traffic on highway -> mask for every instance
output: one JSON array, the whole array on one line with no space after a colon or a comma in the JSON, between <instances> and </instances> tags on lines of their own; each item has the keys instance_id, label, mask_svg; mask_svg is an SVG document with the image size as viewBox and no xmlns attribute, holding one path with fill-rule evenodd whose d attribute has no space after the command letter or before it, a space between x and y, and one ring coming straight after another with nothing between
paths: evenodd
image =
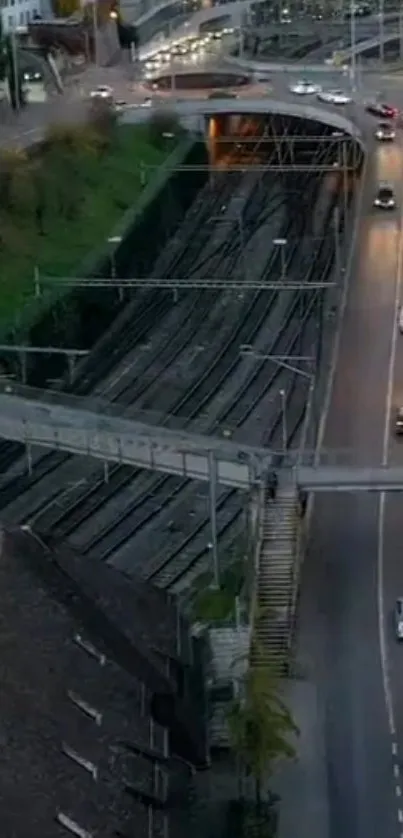
<instances>
[{"instance_id":1,"label":"traffic on highway","mask_svg":"<svg viewBox=\"0 0 403 838\"><path fill-rule=\"evenodd\" d=\"M401 804L400 751L402 744L402 669L400 640L402 627L400 604L403 593L403 569L399 554L401 496L341 495L331 499L320 498L315 501L309 550L303 573L300 618L301 636L310 638L306 652L318 677L324 716L331 836L399 836L403 819ZM367 122L368 155L352 235L353 247L350 265L350 283L345 292L337 365L333 369L333 387L322 426L322 447L339 451L341 458L361 464L403 462L403 450L400 440L403 399L403 371L400 348L403 296L402 288L403 138L398 126L397 111L393 104L366 108L376 127L377 117L390 118L375 129ZM309 627L315 626L315 637Z\"/></svg>"}]
</instances>

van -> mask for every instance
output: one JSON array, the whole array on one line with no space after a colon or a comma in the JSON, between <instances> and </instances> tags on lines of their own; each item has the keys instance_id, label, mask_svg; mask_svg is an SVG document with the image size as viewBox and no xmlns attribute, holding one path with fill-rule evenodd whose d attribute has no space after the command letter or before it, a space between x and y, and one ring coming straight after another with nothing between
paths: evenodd
<instances>
[{"instance_id":1,"label":"van","mask_svg":"<svg viewBox=\"0 0 403 838\"><path fill-rule=\"evenodd\" d=\"M403 306L401 306L400 309L398 319L398 324L400 333L403 334Z\"/></svg>"}]
</instances>

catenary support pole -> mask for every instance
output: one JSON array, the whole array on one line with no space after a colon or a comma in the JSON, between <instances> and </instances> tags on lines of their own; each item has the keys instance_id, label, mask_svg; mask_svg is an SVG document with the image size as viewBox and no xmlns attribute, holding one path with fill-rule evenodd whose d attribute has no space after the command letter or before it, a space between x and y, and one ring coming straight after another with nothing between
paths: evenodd
<instances>
[{"instance_id":1,"label":"catenary support pole","mask_svg":"<svg viewBox=\"0 0 403 838\"><path fill-rule=\"evenodd\" d=\"M219 588L220 582L217 529L217 463L215 458L213 452L209 452L209 493L210 511L212 555L213 567L213 574L214 584L216 588Z\"/></svg>"},{"instance_id":2,"label":"catenary support pole","mask_svg":"<svg viewBox=\"0 0 403 838\"><path fill-rule=\"evenodd\" d=\"M346 143L342 141L342 163L343 185L344 216L344 226L347 220L348 206L348 156L348 152Z\"/></svg>"},{"instance_id":3,"label":"catenary support pole","mask_svg":"<svg viewBox=\"0 0 403 838\"><path fill-rule=\"evenodd\" d=\"M283 388L279 391L281 399L281 411L282 433L282 448L284 457L287 453L288 438L287 415L287 399L286 392Z\"/></svg>"},{"instance_id":4,"label":"catenary support pole","mask_svg":"<svg viewBox=\"0 0 403 838\"><path fill-rule=\"evenodd\" d=\"M21 377L22 384L25 385L27 384L27 357L26 353L23 351L19 353L20 357Z\"/></svg>"},{"instance_id":5,"label":"catenary support pole","mask_svg":"<svg viewBox=\"0 0 403 838\"><path fill-rule=\"evenodd\" d=\"M341 271L340 254L340 215L339 208L337 205L334 210L333 218L334 238L335 260L335 267L336 281L339 281Z\"/></svg>"},{"instance_id":6,"label":"catenary support pole","mask_svg":"<svg viewBox=\"0 0 403 838\"><path fill-rule=\"evenodd\" d=\"M26 449L27 467L28 474L31 478L33 470L32 455L32 446L30 442L26 441L26 445L25 446Z\"/></svg>"},{"instance_id":7,"label":"catenary support pole","mask_svg":"<svg viewBox=\"0 0 403 838\"><path fill-rule=\"evenodd\" d=\"M74 355L72 354L68 354L67 359L68 365L68 369L69 383L72 384L74 379L75 366L75 362L76 360Z\"/></svg>"}]
</instances>

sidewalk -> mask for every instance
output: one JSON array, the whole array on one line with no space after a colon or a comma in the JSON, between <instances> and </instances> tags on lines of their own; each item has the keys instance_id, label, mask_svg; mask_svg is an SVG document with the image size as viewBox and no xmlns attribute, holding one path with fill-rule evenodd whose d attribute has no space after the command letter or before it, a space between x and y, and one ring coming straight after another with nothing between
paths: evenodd
<instances>
[{"instance_id":1,"label":"sidewalk","mask_svg":"<svg viewBox=\"0 0 403 838\"><path fill-rule=\"evenodd\" d=\"M298 761L294 763L287 763L275 773L271 786L281 797L279 829L279 838L328 838L329 828L327 777L325 756L324 727L323 713L315 684L309 680L289 680L284 685L286 701L300 730L300 735L296 743Z\"/></svg>"}]
</instances>

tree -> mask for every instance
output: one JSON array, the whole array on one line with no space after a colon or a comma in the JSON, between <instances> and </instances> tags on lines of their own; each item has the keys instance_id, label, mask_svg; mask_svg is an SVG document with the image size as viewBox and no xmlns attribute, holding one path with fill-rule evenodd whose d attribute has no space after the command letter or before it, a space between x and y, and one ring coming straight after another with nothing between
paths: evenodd
<instances>
[{"instance_id":1,"label":"tree","mask_svg":"<svg viewBox=\"0 0 403 838\"><path fill-rule=\"evenodd\" d=\"M47 195L50 200L43 204L42 220L46 215L46 208L56 202L56 210L69 220L75 218L80 211L83 186L88 162L91 157L99 153L102 143L102 139L90 125L78 126L60 124L52 126L46 132L42 157L42 171L39 179L40 183L40 195Z\"/></svg>"},{"instance_id":2,"label":"tree","mask_svg":"<svg viewBox=\"0 0 403 838\"><path fill-rule=\"evenodd\" d=\"M296 751L292 740L299 732L291 714L281 696L278 682L271 672L270 667L266 666L250 667L246 675L241 696L235 700L231 708L228 719L230 738L234 750L240 759L248 775L253 778L255 789L255 802L258 811L261 807L263 782L271 773L275 762L280 759L296 759Z\"/></svg>"},{"instance_id":3,"label":"tree","mask_svg":"<svg viewBox=\"0 0 403 838\"><path fill-rule=\"evenodd\" d=\"M88 118L88 125L93 133L93 142L95 148L97 145L100 152L105 151L111 146L115 138L118 121L116 111L113 104L96 96L92 101L90 106Z\"/></svg>"}]
</instances>

